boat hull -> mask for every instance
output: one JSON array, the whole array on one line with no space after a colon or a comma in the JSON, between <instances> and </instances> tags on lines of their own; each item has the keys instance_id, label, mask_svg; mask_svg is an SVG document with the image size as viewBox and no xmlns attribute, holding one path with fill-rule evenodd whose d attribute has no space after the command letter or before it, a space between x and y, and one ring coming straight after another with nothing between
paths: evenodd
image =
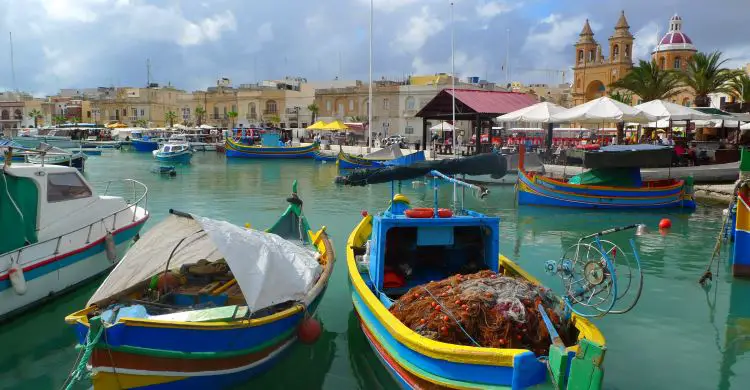
<instances>
[{"instance_id":1,"label":"boat hull","mask_svg":"<svg viewBox=\"0 0 750 390\"><path fill-rule=\"evenodd\" d=\"M684 181L679 181L675 184L670 186L646 188L626 188L597 186L575 185L564 183L541 176L535 176L519 169L518 178L518 205L538 205L560 207L612 209L645 209L672 208L695 209L695 202L692 193L687 193Z\"/></svg>"},{"instance_id":2,"label":"boat hull","mask_svg":"<svg viewBox=\"0 0 750 390\"><path fill-rule=\"evenodd\" d=\"M517 389L526 388L548 382L546 364L542 363L532 351L517 349L478 348L433 341L421 336L404 325L387 310L362 277L357 267L353 247L361 247L370 235L372 216L366 216L353 231L347 243L347 264L353 305L360 320L361 328L376 354L397 382L404 388L412 389L429 388L445 388L478 389L497 388ZM581 336L597 344L602 350L605 342L600 332L587 320L576 317L575 322ZM509 260L501 257L500 262L506 271L533 282L539 283ZM589 389L599 389L602 383L594 379L587 384ZM568 356L576 353L577 345L565 349ZM586 373L571 372L571 376L587 377Z\"/></svg>"},{"instance_id":3,"label":"boat hull","mask_svg":"<svg viewBox=\"0 0 750 390\"><path fill-rule=\"evenodd\" d=\"M39 260L23 267L24 276L26 280L27 290L25 294L18 295L11 284L6 270L0 271L0 321L13 318L17 313L28 309L64 292L70 288L97 276L111 269L117 263L110 261L107 257L104 237L76 248L71 248L64 253L57 255L39 256ZM121 259L127 250L131 241L140 231L147 218L147 216L131 224L125 226L113 232L113 237L116 245L117 259ZM37 249L30 247L29 251Z\"/></svg>"},{"instance_id":4,"label":"boat hull","mask_svg":"<svg viewBox=\"0 0 750 390\"><path fill-rule=\"evenodd\" d=\"M314 157L315 162L316 161L335 162L337 161L337 156L325 155L319 152L317 152Z\"/></svg>"},{"instance_id":5,"label":"boat hull","mask_svg":"<svg viewBox=\"0 0 750 390\"><path fill-rule=\"evenodd\" d=\"M155 141L147 141L136 139L131 140L131 148L132 148L139 152L149 152L159 149L159 144Z\"/></svg>"},{"instance_id":6,"label":"boat hull","mask_svg":"<svg viewBox=\"0 0 750 390\"><path fill-rule=\"evenodd\" d=\"M170 153L165 154L161 153L155 153L154 156L157 161L165 163L170 163L189 164L191 160L192 156L192 152L186 151L188 152Z\"/></svg>"},{"instance_id":7,"label":"boat hull","mask_svg":"<svg viewBox=\"0 0 750 390\"><path fill-rule=\"evenodd\" d=\"M732 271L734 276L739 277L750 278L750 199L741 193L737 197L737 208L734 225L734 243L732 265Z\"/></svg>"},{"instance_id":8,"label":"boat hull","mask_svg":"<svg viewBox=\"0 0 750 390\"><path fill-rule=\"evenodd\" d=\"M385 166L382 160L369 160L351 155L343 152L338 155L337 159L337 163L340 169L351 169L374 168L381 167Z\"/></svg>"},{"instance_id":9,"label":"boat hull","mask_svg":"<svg viewBox=\"0 0 750 390\"><path fill-rule=\"evenodd\" d=\"M84 171L85 167L85 162L87 158L86 154L82 152L74 152L74 154L70 156L66 155L64 156L48 156L43 159L36 157L29 157L28 162L36 164L41 164L43 160L45 164L51 164L65 166L71 166L76 168L80 171Z\"/></svg>"},{"instance_id":10,"label":"boat hull","mask_svg":"<svg viewBox=\"0 0 750 390\"><path fill-rule=\"evenodd\" d=\"M319 144L313 144L305 146L293 147L277 147L255 146L242 145L231 139L227 139L225 146L225 153L227 157L234 158L267 159L309 159L314 158L319 149Z\"/></svg>"}]
</instances>

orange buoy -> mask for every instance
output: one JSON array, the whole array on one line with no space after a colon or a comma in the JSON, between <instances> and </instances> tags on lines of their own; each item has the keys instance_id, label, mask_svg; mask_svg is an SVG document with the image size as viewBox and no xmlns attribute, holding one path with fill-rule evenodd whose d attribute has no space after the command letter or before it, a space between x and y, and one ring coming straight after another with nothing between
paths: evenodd
<instances>
[{"instance_id":1,"label":"orange buoy","mask_svg":"<svg viewBox=\"0 0 750 390\"><path fill-rule=\"evenodd\" d=\"M315 318L311 317L306 317L308 318L304 319L298 328L298 336L301 342L308 344L312 344L318 339L322 332L321 324Z\"/></svg>"},{"instance_id":2,"label":"orange buoy","mask_svg":"<svg viewBox=\"0 0 750 390\"><path fill-rule=\"evenodd\" d=\"M434 208L413 208L405 210L404 213L407 218L432 218L434 215ZM448 218L453 215L450 209L439 208L438 211L438 217L443 218Z\"/></svg>"},{"instance_id":3,"label":"orange buoy","mask_svg":"<svg viewBox=\"0 0 750 390\"><path fill-rule=\"evenodd\" d=\"M659 229L668 229L672 227L672 223L670 219L666 218L664 218L660 220L659 225L658 224Z\"/></svg>"},{"instance_id":4,"label":"orange buoy","mask_svg":"<svg viewBox=\"0 0 750 390\"><path fill-rule=\"evenodd\" d=\"M367 217L368 216L368 212L366 210L362 210L361 212L361 216L363 217Z\"/></svg>"}]
</instances>

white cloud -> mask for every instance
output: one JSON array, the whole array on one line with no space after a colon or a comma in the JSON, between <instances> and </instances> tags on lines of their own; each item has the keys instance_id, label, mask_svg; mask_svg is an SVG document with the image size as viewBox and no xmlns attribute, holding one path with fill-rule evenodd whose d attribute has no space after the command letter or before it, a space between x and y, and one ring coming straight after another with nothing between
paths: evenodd
<instances>
[{"instance_id":1,"label":"white cloud","mask_svg":"<svg viewBox=\"0 0 750 390\"><path fill-rule=\"evenodd\" d=\"M633 56L634 60L650 60L652 51L663 35L663 28L660 32L660 27L658 23L654 21L651 21L634 33Z\"/></svg>"},{"instance_id":2,"label":"white cloud","mask_svg":"<svg viewBox=\"0 0 750 390\"><path fill-rule=\"evenodd\" d=\"M571 51L570 47L576 40L585 23L586 17L582 15L571 17L563 17L558 14L552 14L540 20L538 24L532 28L527 37L523 49L542 53L567 51ZM592 29L596 30L600 27L595 23L590 22Z\"/></svg>"},{"instance_id":3,"label":"white cloud","mask_svg":"<svg viewBox=\"0 0 750 390\"><path fill-rule=\"evenodd\" d=\"M409 52L415 52L421 49L430 37L442 31L445 27L445 23L439 18L431 14L428 7L424 6L421 10L420 14L410 17L408 22L406 31L399 33L394 42L395 46L400 49Z\"/></svg>"},{"instance_id":4,"label":"white cloud","mask_svg":"<svg viewBox=\"0 0 750 390\"><path fill-rule=\"evenodd\" d=\"M394 11L400 8L415 4L420 2L424 2L435 3L435 0L372 0L374 10L380 10L388 12ZM367 5L368 8L371 0L359 0L359 3Z\"/></svg>"},{"instance_id":5,"label":"white cloud","mask_svg":"<svg viewBox=\"0 0 750 390\"><path fill-rule=\"evenodd\" d=\"M479 76L483 77L487 72L488 68L487 63L483 56L470 56L465 52L457 50L455 53L455 65L456 77L469 76ZM443 62L427 62L420 56L416 56L412 62L412 69L415 74L433 74L441 72L449 72L451 68L451 60L450 56Z\"/></svg>"},{"instance_id":6,"label":"white cloud","mask_svg":"<svg viewBox=\"0 0 750 390\"><path fill-rule=\"evenodd\" d=\"M39 0L46 16L52 20L63 21L82 22L89 23L98 20L98 14L97 10L104 6L109 5L110 0ZM29 6L34 7L34 5Z\"/></svg>"},{"instance_id":7,"label":"white cloud","mask_svg":"<svg viewBox=\"0 0 750 390\"><path fill-rule=\"evenodd\" d=\"M508 2L499 0L497 1L491 1L480 4L476 6L476 12L479 17L485 19L491 19L501 14L506 13L515 9L523 5L523 2L517 2L513 4L509 4Z\"/></svg>"},{"instance_id":8,"label":"white cloud","mask_svg":"<svg viewBox=\"0 0 750 390\"><path fill-rule=\"evenodd\" d=\"M184 46L201 44L206 41L215 41L219 39L224 30L236 30L236 22L234 16L231 11L228 10L223 13L206 18L196 23L183 19L183 33L178 40L179 44ZM268 25L268 30L267 34L272 34L270 31L270 22L263 25Z\"/></svg>"}]
</instances>

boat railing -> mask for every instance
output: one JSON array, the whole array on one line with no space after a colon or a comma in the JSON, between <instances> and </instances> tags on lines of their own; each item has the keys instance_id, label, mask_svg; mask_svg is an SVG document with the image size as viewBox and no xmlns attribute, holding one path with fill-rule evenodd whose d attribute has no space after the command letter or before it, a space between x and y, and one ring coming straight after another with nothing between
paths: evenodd
<instances>
[{"instance_id":1,"label":"boat railing","mask_svg":"<svg viewBox=\"0 0 750 390\"><path fill-rule=\"evenodd\" d=\"M101 183L105 188L100 196L115 196L123 198L126 204L125 206L80 228L65 233L0 255L0 272L6 272L15 262L22 267L60 254L64 250L73 250L81 248L101 239L105 236L148 216L147 206L148 194L148 189L146 185L136 180L130 179L119 179ZM138 212L139 207L143 209L143 214ZM121 189L121 193L116 192Z\"/></svg>"}]
</instances>

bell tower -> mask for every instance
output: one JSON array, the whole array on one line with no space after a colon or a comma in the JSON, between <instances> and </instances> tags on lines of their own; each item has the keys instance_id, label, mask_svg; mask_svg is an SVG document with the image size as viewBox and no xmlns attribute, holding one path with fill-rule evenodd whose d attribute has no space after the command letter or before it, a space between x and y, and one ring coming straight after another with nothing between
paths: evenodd
<instances>
[{"instance_id":1,"label":"bell tower","mask_svg":"<svg viewBox=\"0 0 750 390\"><path fill-rule=\"evenodd\" d=\"M598 45L594 38L594 34L587 19L581 32L579 35L579 39L575 45L576 51L576 59L575 61L576 67L583 66L587 63L594 63L597 59L597 49Z\"/></svg>"},{"instance_id":2,"label":"bell tower","mask_svg":"<svg viewBox=\"0 0 750 390\"><path fill-rule=\"evenodd\" d=\"M619 63L625 63L632 64L632 49L634 38L629 29L628 23L626 19L624 11L621 11L619 19L615 27L614 34L609 38L610 52L610 63L616 64Z\"/></svg>"}]
</instances>

